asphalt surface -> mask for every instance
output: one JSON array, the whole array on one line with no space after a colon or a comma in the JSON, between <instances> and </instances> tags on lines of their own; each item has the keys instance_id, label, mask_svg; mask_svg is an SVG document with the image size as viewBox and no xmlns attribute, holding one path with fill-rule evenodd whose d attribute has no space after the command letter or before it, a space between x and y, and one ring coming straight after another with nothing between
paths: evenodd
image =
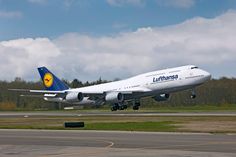
<instances>
[{"instance_id":1,"label":"asphalt surface","mask_svg":"<svg viewBox=\"0 0 236 157\"><path fill-rule=\"evenodd\" d=\"M122 111L124 112L0 112L0 117L7 117L11 118L27 116L35 117L48 116L64 116L62 117L71 116L77 117L75 116L236 116L236 112L208 112L186 113L166 113L148 112L128 112Z\"/></svg>"},{"instance_id":2,"label":"asphalt surface","mask_svg":"<svg viewBox=\"0 0 236 157\"><path fill-rule=\"evenodd\" d=\"M117 156L126 156L137 157L141 156L150 157L158 156L167 157L182 157L184 156L189 157L202 156L215 157L236 156L236 134L221 134L175 133L161 133L139 132L108 131L78 131L70 130L64 131L48 130L6 130L2 129L0 132L0 157L15 156L19 157L24 156L38 156L43 157L66 156L94 156L98 157Z\"/></svg>"}]
</instances>

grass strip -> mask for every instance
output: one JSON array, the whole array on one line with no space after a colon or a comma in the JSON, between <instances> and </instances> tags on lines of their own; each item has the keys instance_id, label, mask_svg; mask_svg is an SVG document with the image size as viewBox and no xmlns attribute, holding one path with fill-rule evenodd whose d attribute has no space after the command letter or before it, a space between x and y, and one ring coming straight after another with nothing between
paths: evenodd
<instances>
[{"instance_id":1,"label":"grass strip","mask_svg":"<svg viewBox=\"0 0 236 157\"><path fill-rule=\"evenodd\" d=\"M177 127L177 126L172 125L174 124L174 122L168 121L163 121L159 122L128 122L110 123L94 123L86 124L85 128L83 129L88 130L111 130L128 131L175 131Z\"/></svg>"}]
</instances>

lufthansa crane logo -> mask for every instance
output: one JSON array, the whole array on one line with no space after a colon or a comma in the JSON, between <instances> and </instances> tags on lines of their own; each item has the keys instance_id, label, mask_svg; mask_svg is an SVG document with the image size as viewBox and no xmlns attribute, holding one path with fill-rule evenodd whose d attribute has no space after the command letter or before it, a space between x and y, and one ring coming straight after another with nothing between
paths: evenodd
<instances>
[{"instance_id":1,"label":"lufthansa crane logo","mask_svg":"<svg viewBox=\"0 0 236 157\"><path fill-rule=\"evenodd\" d=\"M47 87L51 87L53 83L53 78L52 74L48 73L47 72L44 76L44 77L43 81L45 86Z\"/></svg>"}]
</instances>

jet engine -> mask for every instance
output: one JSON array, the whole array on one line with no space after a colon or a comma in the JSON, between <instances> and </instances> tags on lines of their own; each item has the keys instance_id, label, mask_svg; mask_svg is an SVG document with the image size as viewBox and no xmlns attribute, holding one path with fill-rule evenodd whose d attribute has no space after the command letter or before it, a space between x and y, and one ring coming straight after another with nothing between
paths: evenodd
<instances>
[{"instance_id":1,"label":"jet engine","mask_svg":"<svg viewBox=\"0 0 236 157\"><path fill-rule=\"evenodd\" d=\"M70 92L72 93L68 93L65 98L67 101L71 102L75 102L79 101L79 102L83 100L84 98L83 93L79 92L78 93L76 92Z\"/></svg>"},{"instance_id":2,"label":"jet engine","mask_svg":"<svg viewBox=\"0 0 236 157\"><path fill-rule=\"evenodd\" d=\"M171 94L162 94L158 95L152 98L155 99L157 101L165 101L169 99L170 95Z\"/></svg>"},{"instance_id":3,"label":"jet engine","mask_svg":"<svg viewBox=\"0 0 236 157\"><path fill-rule=\"evenodd\" d=\"M109 92L111 93L107 93L105 97L105 100L109 102L118 103L119 102L123 102L124 98L124 95L122 93L116 92Z\"/></svg>"}]
</instances>

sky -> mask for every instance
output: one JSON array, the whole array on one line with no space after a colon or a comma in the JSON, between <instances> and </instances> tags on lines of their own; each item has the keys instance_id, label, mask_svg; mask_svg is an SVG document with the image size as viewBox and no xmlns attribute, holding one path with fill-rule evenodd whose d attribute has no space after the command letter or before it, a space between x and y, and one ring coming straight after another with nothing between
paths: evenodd
<instances>
[{"instance_id":1,"label":"sky","mask_svg":"<svg viewBox=\"0 0 236 157\"><path fill-rule=\"evenodd\" d=\"M155 70L190 64L196 65L212 73L213 78L228 77L236 77L236 0L59 0L0 0L0 80L14 80L15 77L20 77L25 80L34 81L40 80L36 68L42 66L46 66L59 77L69 80L76 78L83 81L91 81L96 80L100 77L103 79L112 80L116 78L126 78L138 74Z\"/></svg>"}]
</instances>

